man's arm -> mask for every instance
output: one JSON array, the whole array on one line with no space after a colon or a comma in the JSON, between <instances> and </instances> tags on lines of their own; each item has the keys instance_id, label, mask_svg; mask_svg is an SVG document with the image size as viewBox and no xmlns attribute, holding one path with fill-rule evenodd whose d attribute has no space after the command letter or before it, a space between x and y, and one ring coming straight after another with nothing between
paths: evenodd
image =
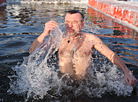
<instances>
[{"instance_id":1,"label":"man's arm","mask_svg":"<svg viewBox=\"0 0 138 102\"><path fill-rule=\"evenodd\" d=\"M137 80L136 79L132 74L131 72L124 63L118 55L114 53L111 49L108 48L110 47L108 47L104 44L100 38L94 35L93 34L94 43L95 41L94 48L96 49L109 59L112 63L116 65L123 70L123 71L125 75L125 79L128 84L132 85L132 86L136 84Z\"/></svg>"},{"instance_id":2,"label":"man's arm","mask_svg":"<svg viewBox=\"0 0 138 102\"><path fill-rule=\"evenodd\" d=\"M39 37L34 40L29 50L30 53L34 52L37 46L41 44L44 40L45 38L48 34L44 33L42 33Z\"/></svg>"},{"instance_id":3,"label":"man's arm","mask_svg":"<svg viewBox=\"0 0 138 102\"><path fill-rule=\"evenodd\" d=\"M55 30L53 29L58 27L58 24L54 21L50 21L45 24L45 28L43 32L39 37L35 39L31 46L29 50L30 53L34 52L37 46L41 44L48 35L49 35L50 31Z\"/></svg>"}]
</instances>

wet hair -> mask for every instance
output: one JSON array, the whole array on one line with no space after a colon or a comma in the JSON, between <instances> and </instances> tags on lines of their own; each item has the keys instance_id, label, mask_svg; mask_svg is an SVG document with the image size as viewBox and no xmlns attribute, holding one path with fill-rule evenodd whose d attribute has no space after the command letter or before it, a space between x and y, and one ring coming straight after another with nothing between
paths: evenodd
<instances>
[{"instance_id":1,"label":"wet hair","mask_svg":"<svg viewBox=\"0 0 138 102\"><path fill-rule=\"evenodd\" d=\"M82 16L82 20L84 20L84 16L83 13L79 12L81 11L75 10L71 10L69 11L68 12L68 13L73 14L78 13Z\"/></svg>"}]
</instances>

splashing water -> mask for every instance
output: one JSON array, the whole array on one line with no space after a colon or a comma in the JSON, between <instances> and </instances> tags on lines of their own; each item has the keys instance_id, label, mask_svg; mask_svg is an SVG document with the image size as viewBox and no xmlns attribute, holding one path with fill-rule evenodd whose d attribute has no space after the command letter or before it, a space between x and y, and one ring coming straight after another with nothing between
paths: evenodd
<instances>
[{"instance_id":1,"label":"splashing water","mask_svg":"<svg viewBox=\"0 0 138 102\"><path fill-rule=\"evenodd\" d=\"M83 95L87 96L91 98L96 97L101 97L107 92L112 93L110 94L114 93L118 96L122 95L125 96L130 96L133 89L131 86L126 84L122 73L118 70L116 66L111 64L107 64L103 63L102 66L98 67L98 63L95 63L94 60L98 58L93 58L92 70L96 73L94 75L92 74L87 77L82 81L83 80L72 80L68 74L61 74L59 70L57 52L58 54L58 49L62 40L63 32L58 28L56 29L50 33L49 37L45 39L45 41L40 45L37 48L31 55L25 58L22 64L15 67L12 69L17 73L13 74L15 75L9 76L10 80L10 88L7 92L12 93L19 95L25 95L26 97L26 102L29 98L38 99L42 99L45 97L47 97L51 99L62 101L67 101L71 99L71 98L75 98L79 97ZM105 57L101 59L105 61Z\"/></svg>"}]
</instances>

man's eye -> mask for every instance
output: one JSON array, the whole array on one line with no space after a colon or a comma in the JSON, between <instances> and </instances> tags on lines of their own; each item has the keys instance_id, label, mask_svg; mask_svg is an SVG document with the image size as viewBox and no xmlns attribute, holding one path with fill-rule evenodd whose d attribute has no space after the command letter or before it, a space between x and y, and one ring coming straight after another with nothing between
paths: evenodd
<instances>
[{"instance_id":1,"label":"man's eye","mask_svg":"<svg viewBox=\"0 0 138 102\"><path fill-rule=\"evenodd\" d=\"M77 24L77 21L74 21L71 23L76 24Z\"/></svg>"},{"instance_id":2,"label":"man's eye","mask_svg":"<svg viewBox=\"0 0 138 102\"><path fill-rule=\"evenodd\" d=\"M67 24L70 22L68 21L64 22Z\"/></svg>"},{"instance_id":3,"label":"man's eye","mask_svg":"<svg viewBox=\"0 0 138 102\"><path fill-rule=\"evenodd\" d=\"M65 24L69 24L71 22L73 24L77 24L79 22L75 21L65 21Z\"/></svg>"}]
</instances>

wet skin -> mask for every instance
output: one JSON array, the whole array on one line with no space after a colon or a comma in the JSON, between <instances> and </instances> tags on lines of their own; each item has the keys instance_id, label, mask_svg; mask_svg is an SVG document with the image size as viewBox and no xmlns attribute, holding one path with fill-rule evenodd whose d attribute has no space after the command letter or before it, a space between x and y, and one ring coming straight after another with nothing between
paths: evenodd
<instances>
[{"instance_id":1,"label":"wet skin","mask_svg":"<svg viewBox=\"0 0 138 102\"><path fill-rule=\"evenodd\" d=\"M80 78L83 78L85 74L89 72L91 68L91 64L93 48L93 44L92 44L93 42L88 39L85 34L81 33L83 34L79 34L76 38L75 37L72 41L68 42L69 38L67 37L68 38L63 38L62 43L61 41L61 45L59 49L59 61L60 71L63 73L69 73L71 75L76 75Z\"/></svg>"},{"instance_id":2,"label":"wet skin","mask_svg":"<svg viewBox=\"0 0 138 102\"><path fill-rule=\"evenodd\" d=\"M74 75L78 76L79 79L83 79L85 75L89 72L91 72L91 65L92 53L94 48L96 49L108 58L112 63L116 65L123 70L123 71L125 75L125 79L128 84L132 85L132 86L136 84L137 80L136 79L131 73L122 60L111 50L104 44L100 38L95 35L81 32L81 29L84 27L85 23L82 18L80 14L78 13L73 14L67 13L65 17L65 24L66 32L67 32L63 37L61 44L59 48L59 63L60 71L63 73L69 73L70 76L74 76ZM49 35L50 31L53 30L58 27L58 24L54 21L50 21L46 23L44 31L33 43L30 49L31 54L36 48L38 46L44 41L45 37Z\"/></svg>"}]
</instances>

